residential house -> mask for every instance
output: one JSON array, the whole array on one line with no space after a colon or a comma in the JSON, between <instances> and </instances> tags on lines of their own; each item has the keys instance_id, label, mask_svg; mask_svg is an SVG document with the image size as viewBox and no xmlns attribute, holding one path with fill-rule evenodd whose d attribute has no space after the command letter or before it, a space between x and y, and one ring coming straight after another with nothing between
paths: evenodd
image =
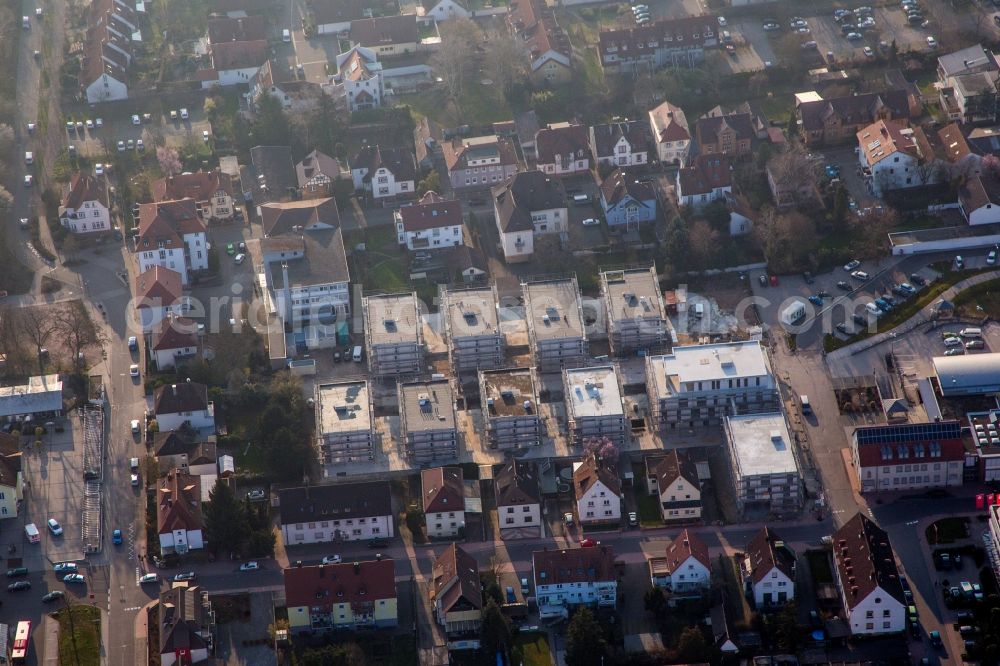
<instances>
[{"instance_id":1,"label":"residential house","mask_svg":"<svg viewBox=\"0 0 1000 666\"><path fill-rule=\"evenodd\" d=\"M488 261L481 250L465 244L454 246L447 250L447 256L445 264L453 268L456 274L460 274L463 282L470 283L486 280L488 269Z\"/></svg>"},{"instance_id":2,"label":"residential house","mask_svg":"<svg viewBox=\"0 0 1000 666\"><path fill-rule=\"evenodd\" d=\"M247 245L259 283L265 290L267 311L292 325L306 324L303 341L308 348L327 347L337 344L337 336L345 337L350 310L350 277L339 219L333 198L305 200L280 204L265 204L257 208L265 230L265 238L250 240Z\"/></svg>"},{"instance_id":3,"label":"residential house","mask_svg":"<svg viewBox=\"0 0 1000 666\"><path fill-rule=\"evenodd\" d=\"M718 24L712 15L697 16L659 20L644 26L606 30L599 32L598 53L603 70L612 73L634 73L668 67L695 67L704 61L705 49L717 46L719 42Z\"/></svg>"},{"instance_id":4,"label":"residential house","mask_svg":"<svg viewBox=\"0 0 1000 666\"><path fill-rule=\"evenodd\" d=\"M279 515L283 541L286 547L306 544L368 540L394 537L394 522L390 489L387 481L370 482L287 488L279 491Z\"/></svg>"},{"instance_id":5,"label":"residential house","mask_svg":"<svg viewBox=\"0 0 1000 666\"><path fill-rule=\"evenodd\" d=\"M245 199L259 204L274 201L281 201L298 197L298 181L291 154L291 149L287 146L254 146L250 151L252 167L241 171L241 184Z\"/></svg>"},{"instance_id":6,"label":"residential house","mask_svg":"<svg viewBox=\"0 0 1000 666\"><path fill-rule=\"evenodd\" d=\"M613 524L620 522L622 498L621 483L615 463L611 460L599 460L596 456L591 454L582 461L573 465L573 485L578 518L582 525Z\"/></svg>"},{"instance_id":7,"label":"residential house","mask_svg":"<svg viewBox=\"0 0 1000 666\"><path fill-rule=\"evenodd\" d=\"M1000 66L993 55L988 52L981 44L977 44L937 57L937 75L939 83L943 83L950 77L987 72L995 72L1000 70Z\"/></svg>"},{"instance_id":8,"label":"residential house","mask_svg":"<svg viewBox=\"0 0 1000 666\"><path fill-rule=\"evenodd\" d=\"M961 212L970 225L991 224L1000 222L1000 179L991 174L975 175L958 189L958 199Z\"/></svg>"},{"instance_id":9,"label":"residential house","mask_svg":"<svg viewBox=\"0 0 1000 666\"><path fill-rule=\"evenodd\" d=\"M491 191L493 200L495 219L505 260L509 263L529 261L534 253L534 236L555 233L566 234L569 219L565 191L561 182L557 179L546 175L539 170L516 173L508 182L493 187Z\"/></svg>"},{"instance_id":10,"label":"residential house","mask_svg":"<svg viewBox=\"0 0 1000 666\"><path fill-rule=\"evenodd\" d=\"M369 193L376 202L392 201L398 198L408 198L415 195L416 168L413 154L406 148L386 148L376 145L363 147L351 162L352 175L355 191L363 191Z\"/></svg>"},{"instance_id":11,"label":"residential house","mask_svg":"<svg viewBox=\"0 0 1000 666\"><path fill-rule=\"evenodd\" d=\"M403 14L405 15L385 16L359 19L351 22L349 36L352 45L359 45L373 51L380 57L388 57L405 55L416 51L420 40L416 14Z\"/></svg>"},{"instance_id":12,"label":"residential house","mask_svg":"<svg viewBox=\"0 0 1000 666\"><path fill-rule=\"evenodd\" d=\"M701 154L723 154L733 158L749 154L751 150L752 142L755 137L755 133L751 113L732 113L734 114L703 116L696 121L695 128L695 134Z\"/></svg>"},{"instance_id":13,"label":"residential house","mask_svg":"<svg viewBox=\"0 0 1000 666\"><path fill-rule=\"evenodd\" d=\"M778 409L780 402L775 379L766 352L758 340L702 345L675 346L670 354L646 357L646 378L652 422L659 428L691 428L719 424L725 415L772 412Z\"/></svg>"},{"instance_id":14,"label":"residential house","mask_svg":"<svg viewBox=\"0 0 1000 666\"><path fill-rule=\"evenodd\" d=\"M606 124L595 125L590 128L590 140L591 148L596 164L625 168L648 164L651 139L649 133L649 127L645 122L625 120Z\"/></svg>"},{"instance_id":15,"label":"residential house","mask_svg":"<svg viewBox=\"0 0 1000 666\"><path fill-rule=\"evenodd\" d=\"M88 104L94 104L128 99L129 80L127 69L131 60L131 50L129 42L123 40L109 31L106 25L89 28L85 36L79 83Z\"/></svg>"},{"instance_id":16,"label":"residential house","mask_svg":"<svg viewBox=\"0 0 1000 666\"><path fill-rule=\"evenodd\" d=\"M185 312L187 301L182 292L182 276L177 272L159 265L155 265L137 276L133 296L136 309L138 322L144 333L152 331L163 319L172 314L179 315Z\"/></svg>"},{"instance_id":17,"label":"residential house","mask_svg":"<svg viewBox=\"0 0 1000 666\"><path fill-rule=\"evenodd\" d=\"M207 229L193 198L139 204L139 228L134 250L138 264L138 273L144 273L154 266L161 266L180 273L183 286L189 283L190 271L208 270Z\"/></svg>"},{"instance_id":18,"label":"residential house","mask_svg":"<svg viewBox=\"0 0 1000 666\"><path fill-rule=\"evenodd\" d=\"M698 209L711 202L723 200L732 192L732 170L729 159L724 155L697 155L688 165L678 169L675 182L678 205L686 205Z\"/></svg>"},{"instance_id":19,"label":"residential house","mask_svg":"<svg viewBox=\"0 0 1000 666\"><path fill-rule=\"evenodd\" d=\"M163 666L197 664L207 660L213 651L216 617L209 598L209 593L187 583L175 584L160 594L157 610L159 663Z\"/></svg>"},{"instance_id":20,"label":"residential house","mask_svg":"<svg viewBox=\"0 0 1000 666\"><path fill-rule=\"evenodd\" d=\"M208 441L199 441L187 430L157 432L152 435L152 450L160 469L177 469L181 472L195 476L211 475L216 473L218 460L216 443L210 437Z\"/></svg>"},{"instance_id":21,"label":"residential house","mask_svg":"<svg viewBox=\"0 0 1000 666\"><path fill-rule=\"evenodd\" d=\"M711 582L711 562L707 545L696 534L684 529L665 550L665 560L656 561L656 557L650 563L653 585L667 589L675 596L685 596L701 594L707 591Z\"/></svg>"},{"instance_id":22,"label":"residential house","mask_svg":"<svg viewBox=\"0 0 1000 666\"><path fill-rule=\"evenodd\" d=\"M437 467L421 470L421 497L426 531L428 538L456 537L465 531L465 516L463 475L461 467Z\"/></svg>"},{"instance_id":23,"label":"residential house","mask_svg":"<svg viewBox=\"0 0 1000 666\"><path fill-rule=\"evenodd\" d=\"M944 175L944 168L937 160L921 127L909 127L905 121L886 121L880 120L858 132L859 161L864 172L868 189L874 196L881 196L890 190L921 186L940 182Z\"/></svg>"},{"instance_id":24,"label":"residential house","mask_svg":"<svg viewBox=\"0 0 1000 666\"><path fill-rule=\"evenodd\" d=\"M447 200L430 190L416 204L402 207L394 211L394 217L398 242L410 251L440 249L460 245L464 243L464 222L461 202L457 200Z\"/></svg>"},{"instance_id":25,"label":"residential house","mask_svg":"<svg viewBox=\"0 0 1000 666\"><path fill-rule=\"evenodd\" d=\"M620 169L615 169L601 184L599 190L601 207L604 213L606 222L611 230L619 231L637 230L642 223L649 224L655 222L657 214L657 200L651 185L628 176Z\"/></svg>"},{"instance_id":26,"label":"residential house","mask_svg":"<svg viewBox=\"0 0 1000 666\"><path fill-rule=\"evenodd\" d=\"M309 4L317 35L337 34L346 36L350 29L353 21L371 17L373 8L371 0L315 0Z\"/></svg>"},{"instance_id":27,"label":"residential house","mask_svg":"<svg viewBox=\"0 0 1000 666\"><path fill-rule=\"evenodd\" d=\"M929 128L924 130L925 135L932 147L935 155L942 164L947 172L949 179L961 179L966 181L981 173L981 166L982 156L973 150L973 146L964 134L962 125L955 121L935 131Z\"/></svg>"},{"instance_id":28,"label":"residential house","mask_svg":"<svg viewBox=\"0 0 1000 666\"><path fill-rule=\"evenodd\" d=\"M285 601L288 617L289 631L294 634L393 628L398 624L397 598L394 560L387 558L372 560L347 562L336 564L289 567L283 570Z\"/></svg>"},{"instance_id":29,"label":"residential house","mask_svg":"<svg viewBox=\"0 0 1000 666\"><path fill-rule=\"evenodd\" d=\"M251 80L268 60L269 50L267 39L255 39L244 41L232 41L209 44L210 67L197 73L203 89L219 86L228 86L244 84L250 84Z\"/></svg>"},{"instance_id":30,"label":"residential house","mask_svg":"<svg viewBox=\"0 0 1000 666\"><path fill-rule=\"evenodd\" d=\"M210 16L207 22L207 35L209 44L215 44L223 42L242 41L253 41L267 38L265 17L261 15L248 15L239 17L219 16Z\"/></svg>"},{"instance_id":31,"label":"residential house","mask_svg":"<svg viewBox=\"0 0 1000 666\"><path fill-rule=\"evenodd\" d=\"M987 154L1000 152L1000 127L996 126L968 128L963 133L973 153L980 157Z\"/></svg>"},{"instance_id":32,"label":"residential house","mask_svg":"<svg viewBox=\"0 0 1000 666\"><path fill-rule=\"evenodd\" d=\"M553 123L539 130L535 136L536 165L538 170L550 175L580 175L590 173L590 152L587 126L567 123Z\"/></svg>"},{"instance_id":33,"label":"residential house","mask_svg":"<svg viewBox=\"0 0 1000 666\"><path fill-rule=\"evenodd\" d=\"M494 473L494 486L496 494L497 518L502 539L542 537L543 533L541 509L541 497L537 472L533 463L520 461L515 458L511 458Z\"/></svg>"},{"instance_id":34,"label":"residential house","mask_svg":"<svg viewBox=\"0 0 1000 666\"><path fill-rule=\"evenodd\" d=\"M314 150L295 165L295 169L299 190L304 198L322 198L335 196L335 184L339 179L349 178L349 171L344 169L339 160L318 150Z\"/></svg>"},{"instance_id":35,"label":"residential house","mask_svg":"<svg viewBox=\"0 0 1000 666\"><path fill-rule=\"evenodd\" d=\"M785 151L769 160L765 168L765 172L769 188L777 208L782 209L801 203L820 200L814 176L816 165L805 161L805 157Z\"/></svg>"},{"instance_id":36,"label":"residential house","mask_svg":"<svg viewBox=\"0 0 1000 666\"><path fill-rule=\"evenodd\" d=\"M646 459L648 493L657 497L662 519L666 523L689 522L699 522L702 516L702 506L700 480L694 463L688 453L682 449L672 449L662 456L651 456Z\"/></svg>"},{"instance_id":37,"label":"residential house","mask_svg":"<svg viewBox=\"0 0 1000 666\"><path fill-rule=\"evenodd\" d=\"M234 190L231 178L217 168L210 172L202 171L171 176L152 182L152 193L154 202L190 199L194 200L196 208L205 222L232 220L234 215Z\"/></svg>"},{"instance_id":38,"label":"residential house","mask_svg":"<svg viewBox=\"0 0 1000 666\"><path fill-rule=\"evenodd\" d=\"M902 632L905 628L906 605L894 553L888 534L862 513L858 513L839 528L832 536L834 563L834 577L841 596L846 618L852 635L876 635Z\"/></svg>"},{"instance_id":39,"label":"residential house","mask_svg":"<svg viewBox=\"0 0 1000 666\"><path fill-rule=\"evenodd\" d=\"M475 12L470 10L465 0L437 0L431 7L426 10L424 16L429 17L439 23L449 20L460 18L472 18Z\"/></svg>"},{"instance_id":40,"label":"residential house","mask_svg":"<svg viewBox=\"0 0 1000 666\"><path fill-rule=\"evenodd\" d=\"M942 109L950 119L966 123L974 123L984 121L996 122L998 107L998 80L1000 80L1000 71L992 70L949 76L939 84L939 99Z\"/></svg>"},{"instance_id":41,"label":"residential house","mask_svg":"<svg viewBox=\"0 0 1000 666\"><path fill-rule=\"evenodd\" d=\"M62 226L75 234L110 233L112 226L106 182L81 171L76 171L72 177L59 208L59 216Z\"/></svg>"},{"instance_id":42,"label":"residential house","mask_svg":"<svg viewBox=\"0 0 1000 666\"><path fill-rule=\"evenodd\" d=\"M566 33L556 20L553 9L543 0L511 0L506 19L508 30L522 45L528 57L531 80L537 85L566 83L572 77L572 48Z\"/></svg>"},{"instance_id":43,"label":"residential house","mask_svg":"<svg viewBox=\"0 0 1000 666\"><path fill-rule=\"evenodd\" d=\"M248 108L255 112L259 110L260 100L267 96L277 101L283 110L298 113L311 111L318 106L324 92L324 87L317 83L296 77L293 71L268 58L257 70L249 81L248 91L244 95Z\"/></svg>"},{"instance_id":44,"label":"residential house","mask_svg":"<svg viewBox=\"0 0 1000 666\"><path fill-rule=\"evenodd\" d=\"M558 549L534 551L532 555L532 565L535 595L540 612L555 607L573 607L582 605L615 608L617 601L617 574L615 570L613 546L600 545L591 548Z\"/></svg>"},{"instance_id":45,"label":"residential house","mask_svg":"<svg viewBox=\"0 0 1000 666\"><path fill-rule=\"evenodd\" d=\"M784 606L795 599L796 561L795 552L773 531L765 525L747 545L741 571L743 578L744 590L748 598L752 598L757 609L763 610Z\"/></svg>"},{"instance_id":46,"label":"residential house","mask_svg":"<svg viewBox=\"0 0 1000 666\"><path fill-rule=\"evenodd\" d=\"M0 434L0 520L18 517L21 505L24 498L24 475L22 469L22 452L19 440L16 436L4 432Z\"/></svg>"},{"instance_id":47,"label":"residential house","mask_svg":"<svg viewBox=\"0 0 1000 666\"><path fill-rule=\"evenodd\" d=\"M158 327L154 329L149 350L150 355L159 371L176 367L181 360L194 355L198 352L198 344L197 325L195 321L187 318L170 315L162 319Z\"/></svg>"},{"instance_id":48,"label":"residential house","mask_svg":"<svg viewBox=\"0 0 1000 666\"><path fill-rule=\"evenodd\" d=\"M381 64L374 50L357 45L336 57L335 96L344 99L350 111L354 112L381 107L385 93Z\"/></svg>"},{"instance_id":49,"label":"residential house","mask_svg":"<svg viewBox=\"0 0 1000 666\"><path fill-rule=\"evenodd\" d=\"M961 424L958 420L949 419L926 423L910 423L857 427L851 437L851 455L862 493L884 491L920 490L962 485L966 454Z\"/></svg>"},{"instance_id":50,"label":"residential house","mask_svg":"<svg viewBox=\"0 0 1000 666\"><path fill-rule=\"evenodd\" d=\"M215 424L214 404L208 399L207 385L188 381L183 383L164 385L154 389L154 411L159 431L164 432L178 429L185 423L196 430L209 430L214 434Z\"/></svg>"},{"instance_id":51,"label":"residential house","mask_svg":"<svg viewBox=\"0 0 1000 666\"><path fill-rule=\"evenodd\" d=\"M198 477L173 468L166 476L157 481L157 528L161 553L175 553L183 555L191 550L198 550L204 547L200 484Z\"/></svg>"},{"instance_id":52,"label":"residential house","mask_svg":"<svg viewBox=\"0 0 1000 666\"><path fill-rule=\"evenodd\" d=\"M920 116L920 110L912 107L908 93L904 88L879 92L858 94L826 99L814 92L796 94L795 114L800 133L806 144L810 148L843 143L855 140L861 130L879 120L907 120Z\"/></svg>"},{"instance_id":53,"label":"residential house","mask_svg":"<svg viewBox=\"0 0 1000 666\"><path fill-rule=\"evenodd\" d=\"M461 139L457 138L443 144L442 148L450 182L455 191L491 187L504 182L517 173L519 164L515 148L510 138L494 135Z\"/></svg>"},{"instance_id":54,"label":"residential house","mask_svg":"<svg viewBox=\"0 0 1000 666\"><path fill-rule=\"evenodd\" d=\"M729 232L731 236L745 235L751 232L759 214L750 204L746 196L727 193L725 197L726 206L729 213Z\"/></svg>"},{"instance_id":55,"label":"residential house","mask_svg":"<svg viewBox=\"0 0 1000 666\"><path fill-rule=\"evenodd\" d=\"M683 110L667 101L663 103L648 112L650 129L656 146L658 159L662 164L680 166L687 162L691 144L691 133Z\"/></svg>"},{"instance_id":56,"label":"residential house","mask_svg":"<svg viewBox=\"0 0 1000 666\"><path fill-rule=\"evenodd\" d=\"M442 628L450 643L449 647L457 648L459 640L464 650L477 648L482 619L483 603L483 586L480 580L479 567L476 559L452 542L435 560L432 569L429 595L436 621Z\"/></svg>"}]
</instances>

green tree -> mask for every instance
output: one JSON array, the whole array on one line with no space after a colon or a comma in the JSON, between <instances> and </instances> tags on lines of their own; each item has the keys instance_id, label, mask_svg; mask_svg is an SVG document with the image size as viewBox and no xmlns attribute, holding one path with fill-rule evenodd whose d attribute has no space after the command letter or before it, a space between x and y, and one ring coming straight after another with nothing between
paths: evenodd
<instances>
[{"instance_id":1,"label":"green tree","mask_svg":"<svg viewBox=\"0 0 1000 666\"><path fill-rule=\"evenodd\" d=\"M567 627L566 634L566 648L565 659L567 666L600 666L607 651L607 647L602 628L589 608L583 607L574 614Z\"/></svg>"},{"instance_id":2,"label":"green tree","mask_svg":"<svg viewBox=\"0 0 1000 666\"><path fill-rule=\"evenodd\" d=\"M682 632L679 637L677 646L679 658L689 663L706 661L708 656L708 644L702 631L697 627L687 627Z\"/></svg>"},{"instance_id":3,"label":"green tree","mask_svg":"<svg viewBox=\"0 0 1000 666\"><path fill-rule=\"evenodd\" d=\"M292 137L288 119L283 110L279 101L270 95L263 95L257 103L257 113L250 127L248 148L258 145L270 145L275 146L290 145Z\"/></svg>"},{"instance_id":4,"label":"green tree","mask_svg":"<svg viewBox=\"0 0 1000 666\"><path fill-rule=\"evenodd\" d=\"M245 553L247 557L255 558L272 557L276 544L276 536L274 532L270 530L257 530L250 533L245 546Z\"/></svg>"},{"instance_id":5,"label":"green tree","mask_svg":"<svg viewBox=\"0 0 1000 666\"><path fill-rule=\"evenodd\" d=\"M481 628L481 648L487 656L494 655L499 651L507 655L511 642L511 628L509 619L504 615L496 601L490 597L486 603L483 612Z\"/></svg>"},{"instance_id":6,"label":"green tree","mask_svg":"<svg viewBox=\"0 0 1000 666\"><path fill-rule=\"evenodd\" d=\"M779 649L788 653L794 653L798 647L800 632L796 616L796 605L793 603L788 603L783 607L781 611L773 616L772 621L775 642Z\"/></svg>"},{"instance_id":7,"label":"green tree","mask_svg":"<svg viewBox=\"0 0 1000 666\"><path fill-rule=\"evenodd\" d=\"M265 462L277 479L286 482L301 482L311 460L315 458L315 451L305 436L287 427L283 427L269 436L264 436L263 446Z\"/></svg>"},{"instance_id":8,"label":"green tree","mask_svg":"<svg viewBox=\"0 0 1000 666\"><path fill-rule=\"evenodd\" d=\"M427 176L418 183L417 190L418 197L429 191L440 193L440 188L441 184L440 173L436 170L432 170Z\"/></svg>"},{"instance_id":9,"label":"green tree","mask_svg":"<svg viewBox=\"0 0 1000 666\"><path fill-rule=\"evenodd\" d=\"M666 607L666 599L661 588L654 586L645 592L644 599L645 609L655 615L659 615Z\"/></svg>"},{"instance_id":10,"label":"green tree","mask_svg":"<svg viewBox=\"0 0 1000 666\"><path fill-rule=\"evenodd\" d=\"M211 548L216 551L240 552L245 541L247 532L245 512L236 499L232 489L223 479L218 479L209 496L209 503L203 507L206 538Z\"/></svg>"}]
</instances>

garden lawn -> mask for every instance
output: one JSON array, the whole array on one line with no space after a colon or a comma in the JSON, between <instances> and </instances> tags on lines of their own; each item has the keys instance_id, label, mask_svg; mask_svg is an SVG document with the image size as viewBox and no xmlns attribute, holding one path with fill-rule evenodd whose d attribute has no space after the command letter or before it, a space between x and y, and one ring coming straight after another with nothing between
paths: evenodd
<instances>
[{"instance_id":1,"label":"garden lawn","mask_svg":"<svg viewBox=\"0 0 1000 666\"><path fill-rule=\"evenodd\" d=\"M58 612L57 616L59 623L59 663L69 666L100 666L100 611L95 607L80 605L72 605Z\"/></svg>"},{"instance_id":2,"label":"garden lawn","mask_svg":"<svg viewBox=\"0 0 1000 666\"><path fill-rule=\"evenodd\" d=\"M521 666L549 666L552 662L550 648L545 634L538 632L526 632L520 634L515 638L513 651L515 656L520 658Z\"/></svg>"}]
</instances>

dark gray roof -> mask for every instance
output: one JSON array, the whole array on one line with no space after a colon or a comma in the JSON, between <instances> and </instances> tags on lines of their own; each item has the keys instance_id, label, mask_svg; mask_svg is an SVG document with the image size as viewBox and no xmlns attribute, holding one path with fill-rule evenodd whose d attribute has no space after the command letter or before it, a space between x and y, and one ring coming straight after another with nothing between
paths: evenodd
<instances>
[{"instance_id":1,"label":"dark gray roof","mask_svg":"<svg viewBox=\"0 0 1000 666\"><path fill-rule=\"evenodd\" d=\"M248 170L247 174L252 180L248 182L242 183L243 190L251 192L256 202L281 200L287 198L290 189L297 189L298 182L290 147L286 146L255 146L250 150L252 169ZM262 189L260 185L266 185L266 191Z\"/></svg>"},{"instance_id":2,"label":"dark gray roof","mask_svg":"<svg viewBox=\"0 0 1000 666\"><path fill-rule=\"evenodd\" d=\"M286 525L326 519L329 520L392 515L390 492L388 481L291 488L279 491L279 508L281 524Z\"/></svg>"},{"instance_id":3,"label":"dark gray roof","mask_svg":"<svg viewBox=\"0 0 1000 666\"><path fill-rule=\"evenodd\" d=\"M534 504L540 503L540 497L537 473L533 464L522 462L513 459L495 473L494 482L498 506L504 506Z\"/></svg>"},{"instance_id":4,"label":"dark gray roof","mask_svg":"<svg viewBox=\"0 0 1000 666\"><path fill-rule=\"evenodd\" d=\"M531 212L566 207L565 191L560 180L537 170L516 173L509 182L495 187L492 191L500 227L506 232L532 230Z\"/></svg>"}]
</instances>

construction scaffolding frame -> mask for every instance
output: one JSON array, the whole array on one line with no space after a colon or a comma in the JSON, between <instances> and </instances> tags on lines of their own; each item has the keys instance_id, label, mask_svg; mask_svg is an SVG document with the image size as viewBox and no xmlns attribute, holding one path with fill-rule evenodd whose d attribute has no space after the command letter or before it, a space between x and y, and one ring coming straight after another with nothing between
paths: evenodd
<instances>
[{"instance_id":1,"label":"construction scaffolding frame","mask_svg":"<svg viewBox=\"0 0 1000 666\"><path fill-rule=\"evenodd\" d=\"M103 409L84 407L80 413L81 423L84 435L84 471L86 482L84 492L82 523L82 536L85 553L101 552L102 544L102 513L101 488L103 480L105 437Z\"/></svg>"}]
</instances>

